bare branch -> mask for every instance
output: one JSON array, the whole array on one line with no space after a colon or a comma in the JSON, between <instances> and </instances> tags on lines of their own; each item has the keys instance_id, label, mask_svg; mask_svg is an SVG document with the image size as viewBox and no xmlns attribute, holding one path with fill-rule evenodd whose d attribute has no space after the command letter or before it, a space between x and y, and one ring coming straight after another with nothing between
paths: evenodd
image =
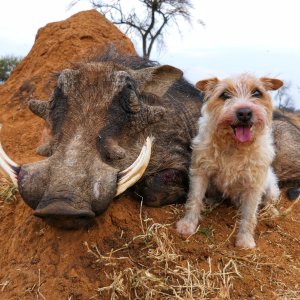
<instances>
[{"instance_id":1,"label":"bare branch","mask_svg":"<svg viewBox=\"0 0 300 300\"><path fill-rule=\"evenodd\" d=\"M136 0L137 6L126 12L125 1L119 0L89 0L93 7L98 10L113 23L119 26L124 30L126 34L131 34L139 36L142 41L143 57L145 58L150 56L153 46L156 42L163 44L165 29L175 23L180 33L180 28L178 22L181 19L186 22L191 23L192 19L191 11L193 7L190 0ZM73 0L70 5L71 7L77 4L80 0ZM138 6L142 7L144 11L142 13L138 10Z\"/></svg>"},{"instance_id":2,"label":"bare branch","mask_svg":"<svg viewBox=\"0 0 300 300\"><path fill-rule=\"evenodd\" d=\"M292 82L287 82L283 87L279 89L275 96L275 99L278 103L278 105L277 105L280 110L284 112L287 111L293 111L295 110L294 106L294 102L292 97L290 93L291 83Z\"/></svg>"},{"instance_id":3,"label":"bare branch","mask_svg":"<svg viewBox=\"0 0 300 300\"><path fill-rule=\"evenodd\" d=\"M160 27L154 35L152 36L151 37L150 43L147 51L147 56L149 57L152 50L153 45L154 43L161 34L162 31L165 25L167 24L168 20L167 18L164 18L164 21Z\"/></svg>"}]
</instances>

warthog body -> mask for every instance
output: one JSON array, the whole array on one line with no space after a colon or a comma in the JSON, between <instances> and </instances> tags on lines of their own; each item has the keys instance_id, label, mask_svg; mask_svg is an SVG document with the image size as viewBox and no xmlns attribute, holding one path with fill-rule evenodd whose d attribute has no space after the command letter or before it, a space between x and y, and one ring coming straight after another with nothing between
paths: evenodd
<instances>
[{"instance_id":1,"label":"warthog body","mask_svg":"<svg viewBox=\"0 0 300 300\"><path fill-rule=\"evenodd\" d=\"M273 131L275 143L276 153L276 158L274 161L273 166L277 175L279 179L282 184L287 183L300 184L300 130L298 126L288 117L279 113L280 112L273 112Z\"/></svg>"},{"instance_id":2,"label":"warthog body","mask_svg":"<svg viewBox=\"0 0 300 300\"><path fill-rule=\"evenodd\" d=\"M50 127L53 137L48 144L39 149L50 157L37 163L26 164L16 171L20 193L27 204L35 210L35 214L58 226L69 227L77 227L84 225L105 210L115 196L120 172L134 162L143 144L147 137L154 137L151 158L148 166L141 179L131 189L139 198L143 198L144 203L155 206L184 201L188 188L188 170L191 152L190 145L192 137L196 135L196 128L204 95L181 77L181 71L170 66L160 66L137 57L120 57L114 54L108 54L99 59L62 71L49 101L30 101L29 106L32 111L46 120ZM284 118L274 122L276 146L278 151L274 166L280 180L290 179L299 180L300 165L298 151L300 143L300 130Z\"/></svg>"}]
</instances>

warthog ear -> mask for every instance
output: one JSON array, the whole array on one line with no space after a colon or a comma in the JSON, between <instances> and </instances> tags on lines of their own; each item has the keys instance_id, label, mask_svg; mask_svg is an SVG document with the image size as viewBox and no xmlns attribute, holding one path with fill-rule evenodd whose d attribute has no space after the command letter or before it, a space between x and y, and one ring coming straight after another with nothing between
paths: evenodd
<instances>
[{"instance_id":1,"label":"warthog ear","mask_svg":"<svg viewBox=\"0 0 300 300\"><path fill-rule=\"evenodd\" d=\"M152 93L160 97L164 95L174 82L181 78L183 74L181 70L169 65L164 65L156 67L151 67L144 69L136 71L138 75L138 79L141 80L142 84L140 90L147 92Z\"/></svg>"},{"instance_id":2,"label":"warthog ear","mask_svg":"<svg viewBox=\"0 0 300 300\"><path fill-rule=\"evenodd\" d=\"M268 90L277 90L284 85L283 81L282 81L278 79L263 77L259 79L261 80L260 81L264 84L264 87Z\"/></svg>"},{"instance_id":3,"label":"warthog ear","mask_svg":"<svg viewBox=\"0 0 300 300\"><path fill-rule=\"evenodd\" d=\"M197 82L195 86L200 90L203 92L211 91L216 85L217 84L219 83L219 79L215 77L213 78L202 80Z\"/></svg>"}]
</instances>

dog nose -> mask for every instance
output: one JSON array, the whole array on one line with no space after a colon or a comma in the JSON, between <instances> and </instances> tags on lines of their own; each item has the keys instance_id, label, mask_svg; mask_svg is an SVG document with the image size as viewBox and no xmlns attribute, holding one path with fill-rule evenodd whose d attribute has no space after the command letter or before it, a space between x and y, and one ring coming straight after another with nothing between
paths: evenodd
<instances>
[{"instance_id":1,"label":"dog nose","mask_svg":"<svg viewBox=\"0 0 300 300\"><path fill-rule=\"evenodd\" d=\"M250 108L243 108L239 109L236 113L236 116L238 120L242 122L246 122L250 120L251 120L252 116L252 112Z\"/></svg>"}]
</instances>

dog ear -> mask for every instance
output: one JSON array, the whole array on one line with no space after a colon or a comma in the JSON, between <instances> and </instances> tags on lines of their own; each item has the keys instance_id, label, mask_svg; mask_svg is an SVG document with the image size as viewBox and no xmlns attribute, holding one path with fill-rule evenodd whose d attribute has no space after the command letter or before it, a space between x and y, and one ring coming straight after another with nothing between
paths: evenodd
<instances>
[{"instance_id":1,"label":"dog ear","mask_svg":"<svg viewBox=\"0 0 300 300\"><path fill-rule=\"evenodd\" d=\"M278 79L263 77L261 78L260 79L260 80L264 85L267 90L277 90L284 85L283 81L282 81Z\"/></svg>"},{"instance_id":2,"label":"dog ear","mask_svg":"<svg viewBox=\"0 0 300 300\"><path fill-rule=\"evenodd\" d=\"M215 77L209 79L198 81L195 86L200 90L204 92L205 92L209 91L213 89L218 82L219 84L219 79Z\"/></svg>"}]
</instances>

